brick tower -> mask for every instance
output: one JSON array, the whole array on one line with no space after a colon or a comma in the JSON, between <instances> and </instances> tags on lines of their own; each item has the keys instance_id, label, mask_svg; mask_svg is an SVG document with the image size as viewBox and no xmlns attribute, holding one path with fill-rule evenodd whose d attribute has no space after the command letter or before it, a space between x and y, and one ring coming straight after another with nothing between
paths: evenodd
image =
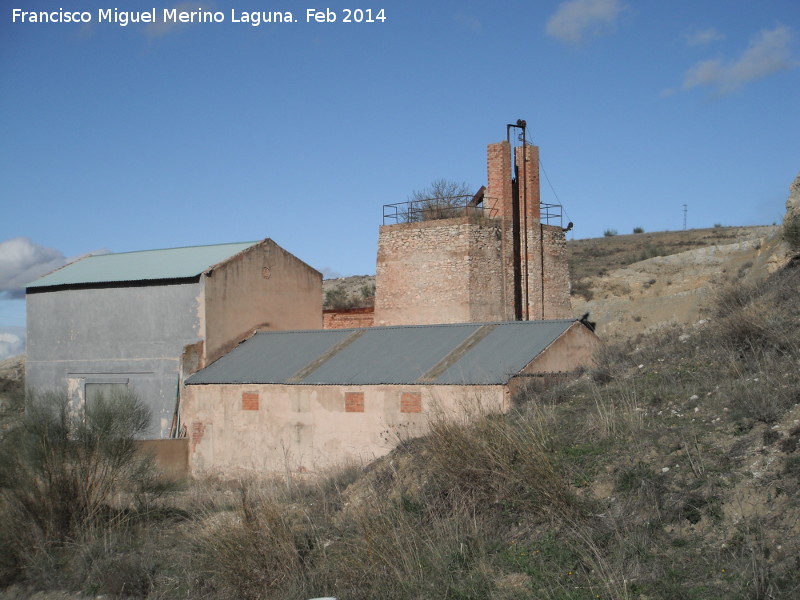
<instances>
[{"instance_id":1,"label":"brick tower","mask_svg":"<svg viewBox=\"0 0 800 600\"><path fill-rule=\"evenodd\" d=\"M509 140L488 145L488 186L472 199L446 213L447 218L433 218L382 226L379 235L376 276L375 326L568 318L572 317L565 235L561 225L543 223L539 186L539 148L526 143L512 148Z\"/></svg>"}]
</instances>

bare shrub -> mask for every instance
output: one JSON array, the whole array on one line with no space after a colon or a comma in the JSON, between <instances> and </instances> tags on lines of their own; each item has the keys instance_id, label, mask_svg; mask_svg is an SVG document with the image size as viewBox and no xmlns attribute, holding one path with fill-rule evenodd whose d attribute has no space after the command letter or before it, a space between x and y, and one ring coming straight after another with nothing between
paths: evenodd
<instances>
[{"instance_id":1,"label":"bare shrub","mask_svg":"<svg viewBox=\"0 0 800 600\"><path fill-rule=\"evenodd\" d=\"M407 207L402 215L405 222L416 222L452 218L464 214L466 201L471 194L469 186L463 182L457 182L445 179L436 179L427 187L414 191L409 195Z\"/></svg>"},{"instance_id":2,"label":"bare shrub","mask_svg":"<svg viewBox=\"0 0 800 600\"><path fill-rule=\"evenodd\" d=\"M583 297L587 301L593 300L594 293L591 287L590 279L585 278L572 283L571 290L571 295L575 296L579 296Z\"/></svg>"},{"instance_id":3,"label":"bare shrub","mask_svg":"<svg viewBox=\"0 0 800 600\"><path fill-rule=\"evenodd\" d=\"M106 509L113 495L121 491L136 491L142 484L151 483L153 463L137 453L136 436L146 431L150 421L150 414L146 406L133 395L120 395L109 398L99 397L82 413L71 409L69 401L65 396L46 394L30 396L25 413L18 424L3 441L0 451L0 484L3 498L19 512L18 517L31 524L47 539L64 541L80 528L93 524L108 513Z\"/></svg>"},{"instance_id":4,"label":"bare shrub","mask_svg":"<svg viewBox=\"0 0 800 600\"><path fill-rule=\"evenodd\" d=\"M6 558L4 577L11 581L25 570L55 560L60 548L106 528L118 526L130 516L130 511L117 503L121 493L132 499L148 491L161 493L170 487L161 479L150 458L139 453L135 436L147 431L151 416L146 406L132 394L118 395L111 398L100 397L84 410L73 410L66 396L51 394L30 394L26 411L0 444L0 523L0 545ZM49 558L51 550L57 552Z\"/></svg>"},{"instance_id":5,"label":"bare shrub","mask_svg":"<svg viewBox=\"0 0 800 600\"><path fill-rule=\"evenodd\" d=\"M800 287L800 269L794 267L781 270L762 282L751 284L739 284L728 288L719 295L715 315L717 320L710 342L738 352L743 356L754 356L764 353L774 353L785 356L796 355L800 350L800 303L796 302L797 292Z\"/></svg>"},{"instance_id":6,"label":"bare shrub","mask_svg":"<svg viewBox=\"0 0 800 600\"><path fill-rule=\"evenodd\" d=\"M315 546L312 530L301 513L289 512L269 487L256 488L251 482L240 482L238 489L238 503L234 512L212 516L196 531L195 544L198 572L196 591L221 597L262 598L265 593L277 597L289 597L281 594L296 593L304 575L304 559Z\"/></svg>"},{"instance_id":7,"label":"bare shrub","mask_svg":"<svg viewBox=\"0 0 800 600\"><path fill-rule=\"evenodd\" d=\"M800 400L800 379L791 360L787 360L772 356L761 354L755 357L750 357L745 366L735 363L731 366L731 375L719 389L729 403L733 416L740 419L751 419L768 424L774 424L789 408Z\"/></svg>"},{"instance_id":8,"label":"bare shrub","mask_svg":"<svg viewBox=\"0 0 800 600\"><path fill-rule=\"evenodd\" d=\"M360 290L361 297L363 301L374 301L375 294L376 288L375 284L370 284L368 285L363 285Z\"/></svg>"}]
</instances>

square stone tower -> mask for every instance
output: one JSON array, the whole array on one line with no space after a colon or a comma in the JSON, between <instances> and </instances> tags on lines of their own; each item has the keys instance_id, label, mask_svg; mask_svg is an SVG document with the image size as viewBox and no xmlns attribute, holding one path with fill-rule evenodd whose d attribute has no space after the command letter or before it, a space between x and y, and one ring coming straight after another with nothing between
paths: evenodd
<instances>
[{"instance_id":1,"label":"square stone tower","mask_svg":"<svg viewBox=\"0 0 800 600\"><path fill-rule=\"evenodd\" d=\"M539 148L526 143L514 148L506 141L488 145L488 185L474 197L444 211L420 211L421 218L380 227L376 272L375 326L571 318L570 286L564 231L561 226L543 223L539 184Z\"/></svg>"}]
</instances>

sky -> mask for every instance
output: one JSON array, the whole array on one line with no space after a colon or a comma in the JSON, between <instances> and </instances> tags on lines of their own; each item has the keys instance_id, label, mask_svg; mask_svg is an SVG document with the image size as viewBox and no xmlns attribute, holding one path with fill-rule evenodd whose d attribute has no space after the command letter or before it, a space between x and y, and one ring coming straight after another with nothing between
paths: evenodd
<instances>
[{"instance_id":1,"label":"sky","mask_svg":"<svg viewBox=\"0 0 800 600\"><path fill-rule=\"evenodd\" d=\"M385 204L401 202L439 178L462 182L476 190L486 182L486 145L506 139L506 124L526 119L529 140L540 147L542 200L563 205L574 239L602 236L608 228L624 233L683 229L715 226L770 224L782 219L789 186L800 170L800 4L795 0L594 0L325 2L243 0L202 2L99 0L0 0L0 359L24 351L24 285L40 275L87 254L258 240L268 237L329 277L375 273L377 235ZM164 10L195 17L216 17L218 22L164 22ZM260 12L280 12L285 22L253 24ZM156 22L122 23L127 12L146 19L155 10ZM51 22L34 22L29 13L47 12ZM73 15L87 22L63 22Z\"/></svg>"}]
</instances>

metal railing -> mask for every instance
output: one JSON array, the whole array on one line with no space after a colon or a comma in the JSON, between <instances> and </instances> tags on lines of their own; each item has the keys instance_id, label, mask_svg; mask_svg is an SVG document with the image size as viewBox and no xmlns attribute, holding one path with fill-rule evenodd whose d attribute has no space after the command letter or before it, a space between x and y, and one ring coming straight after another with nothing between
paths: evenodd
<instances>
[{"instance_id":1,"label":"metal railing","mask_svg":"<svg viewBox=\"0 0 800 600\"><path fill-rule=\"evenodd\" d=\"M491 217L496 216L497 212L489 198L483 198L482 202L476 204L472 195L422 199L392 204L383 205L383 225L389 224L408 223L453 218L466 215L484 217Z\"/></svg>"},{"instance_id":2,"label":"metal railing","mask_svg":"<svg viewBox=\"0 0 800 600\"><path fill-rule=\"evenodd\" d=\"M466 195L449 197L424 199L383 205L383 225L418 222L459 217L465 215L485 217L496 217L498 212L496 208L496 199L485 197L481 203L475 204L473 196ZM540 219L543 224L563 226L563 219L562 206L558 204L540 203Z\"/></svg>"},{"instance_id":3,"label":"metal railing","mask_svg":"<svg viewBox=\"0 0 800 600\"><path fill-rule=\"evenodd\" d=\"M540 219L542 223L549 225L557 225L563 228L563 220L562 205L556 204L540 203Z\"/></svg>"}]
</instances>

